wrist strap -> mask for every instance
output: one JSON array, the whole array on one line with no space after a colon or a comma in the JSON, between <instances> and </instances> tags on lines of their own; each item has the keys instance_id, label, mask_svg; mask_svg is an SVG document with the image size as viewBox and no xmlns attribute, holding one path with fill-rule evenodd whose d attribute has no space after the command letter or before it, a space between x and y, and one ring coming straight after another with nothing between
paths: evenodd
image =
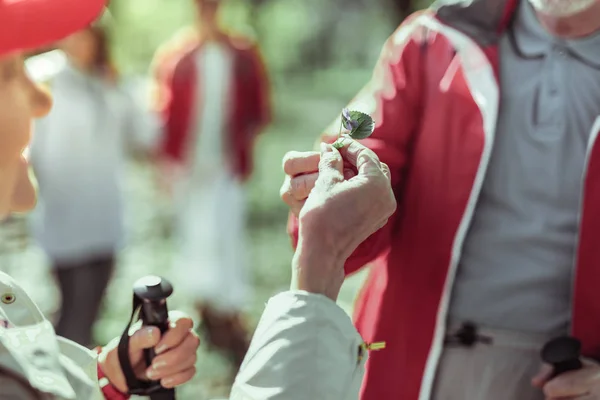
<instances>
[{"instance_id":1,"label":"wrist strap","mask_svg":"<svg viewBox=\"0 0 600 400\"><path fill-rule=\"evenodd\" d=\"M120 365L125 378L128 389L128 394L145 396L159 391L164 390L158 381L147 381L138 379L132 367L129 352L129 330L137 313L137 321L140 318L139 311L143 302L134 295L133 298L133 307L130 319L121 337L118 347L118 356Z\"/></svg>"}]
</instances>

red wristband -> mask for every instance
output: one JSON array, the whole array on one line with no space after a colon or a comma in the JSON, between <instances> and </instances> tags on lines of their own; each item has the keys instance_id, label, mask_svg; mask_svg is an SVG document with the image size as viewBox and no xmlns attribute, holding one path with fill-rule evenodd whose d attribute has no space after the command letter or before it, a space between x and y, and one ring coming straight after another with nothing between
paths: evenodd
<instances>
[{"instance_id":1,"label":"red wristband","mask_svg":"<svg viewBox=\"0 0 600 400\"><path fill-rule=\"evenodd\" d=\"M106 400L127 400L131 397L127 394L123 393L116 388L108 379L105 375L99 363L97 363L97 372L99 385ZM98 354L100 354L103 348L99 347L97 349Z\"/></svg>"}]
</instances>

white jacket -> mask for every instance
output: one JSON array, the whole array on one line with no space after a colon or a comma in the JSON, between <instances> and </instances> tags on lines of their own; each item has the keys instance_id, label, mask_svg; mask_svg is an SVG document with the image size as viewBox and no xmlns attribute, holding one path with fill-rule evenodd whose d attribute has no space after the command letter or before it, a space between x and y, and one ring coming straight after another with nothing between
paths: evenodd
<instances>
[{"instance_id":1,"label":"white jacket","mask_svg":"<svg viewBox=\"0 0 600 400\"><path fill-rule=\"evenodd\" d=\"M324 296L298 291L288 291L275 296L269 300L255 333L248 352L232 388L229 400L357 400L367 355L363 342L346 313L332 301ZM29 380L31 384L43 392L52 393L60 399L102 399L96 374L96 353L65 339L56 337L50 323L43 316L26 292L9 276L0 271L0 320L7 320L11 326L7 329L0 324L0 366L10 369ZM9 388L2 387L4 394Z\"/></svg>"},{"instance_id":2,"label":"white jacket","mask_svg":"<svg viewBox=\"0 0 600 400\"><path fill-rule=\"evenodd\" d=\"M56 336L52 326L26 292L7 274L0 272L0 323L0 367L7 369L24 378L34 387L42 393L50 393L60 400L81 399L98 400L104 398L99 388L97 376L97 356L95 352L66 339ZM2 396L9 396L16 388L3 386L1 390Z\"/></svg>"},{"instance_id":3,"label":"white jacket","mask_svg":"<svg viewBox=\"0 0 600 400\"><path fill-rule=\"evenodd\" d=\"M275 296L269 300L256 330L249 350L234 383L229 400L357 400L364 373L364 367L367 357L365 346L349 317L337 304L324 296L302 292L294 292L288 291Z\"/></svg>"}]
</instances>

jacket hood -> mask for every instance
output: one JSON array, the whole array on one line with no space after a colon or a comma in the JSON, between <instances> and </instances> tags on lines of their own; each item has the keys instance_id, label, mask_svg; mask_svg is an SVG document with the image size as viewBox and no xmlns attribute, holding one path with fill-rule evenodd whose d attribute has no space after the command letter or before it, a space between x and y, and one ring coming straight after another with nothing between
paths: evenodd
<instances>
[{"instance_id":1,"label":"jacket hood","mask_svg":"<svg viewBox=\"0 0 600 400\"><path fill-rule=\"evenodd\" d=\"M437 0L431 7L442 22L459 30L468 35L482 46L486 46L495 45L511 21L518 4L519 0Z\"/></svg>"}]
</instances>

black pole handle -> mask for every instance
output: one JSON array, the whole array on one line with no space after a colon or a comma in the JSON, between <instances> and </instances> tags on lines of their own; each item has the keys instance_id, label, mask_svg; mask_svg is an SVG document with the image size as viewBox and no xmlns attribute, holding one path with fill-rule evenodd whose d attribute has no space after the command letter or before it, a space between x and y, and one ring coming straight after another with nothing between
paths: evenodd
<instances>
[{"instance_id":1,"label":"black pole handle","mask_svg":"<svg viewBox=\"0 0 600 400\"><path fill-rule=\"evenodd\" d=\"M569 371L581 369L583 365L580 359L581 353L581 343L578 339L568 336L563 336L554 339L545 344L541 352L541 356L543 361L553 366L553 371L552 378Z\"/></svg>"},{"instance_id":2,"label":"black pole handle","mask_svg":"<svg viewBox=\"0 0 600 400\"><path fill-rule=\"evenodd\" d=\"M168 310L165 299L161 301L150 301L142 303L140 318L143 326L154 326L158 327L161 333L161 337L168 329ZM145 360L148 366L151 365L152 361L156 356L155 349L151 348L144 351L145 355Z\"/></svg>"},{"instance_id":3,"label":"black pole handle","mask_svg":"<svg viewBox=\"0 0 600 400\"><path fill-rule=\"evenodd\" d=\"M173 289L170 283L161 277L153 276L148 276L137 281L134 286L134 293L141 302L140 318L143 326L154 326L158 327L162 335L169 329L167 299L172 294ZM152 390L149 396L151 400L175 400L175 389L168 389L161 387L159 381L152 381L152 386L156 390ZM149 367L156 356L155 349L151 348L144 351L145 361Z\"/></svg>"}]
</instances>

